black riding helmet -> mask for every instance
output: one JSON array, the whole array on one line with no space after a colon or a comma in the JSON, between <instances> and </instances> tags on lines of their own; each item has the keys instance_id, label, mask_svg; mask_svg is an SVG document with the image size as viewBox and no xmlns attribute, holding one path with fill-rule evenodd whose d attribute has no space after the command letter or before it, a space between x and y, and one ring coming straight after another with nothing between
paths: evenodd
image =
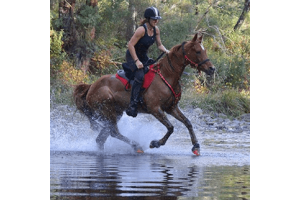
<instances>
[{"instance_id":1,"label":"black riding helmet","mask_svg":"<svg viewBox=\"0 0 300 200\"><path fill-rule=\"evenodd\" d=\"M157 19L161 19L158 9L152 6L153 7L149 7L145 10L144 17L146 18Z\"/></svg>"}]
</instances>

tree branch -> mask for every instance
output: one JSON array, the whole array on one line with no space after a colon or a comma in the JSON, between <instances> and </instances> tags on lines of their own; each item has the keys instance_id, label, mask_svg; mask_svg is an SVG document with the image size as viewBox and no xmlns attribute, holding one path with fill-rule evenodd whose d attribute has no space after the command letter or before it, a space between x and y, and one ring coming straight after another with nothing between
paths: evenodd
<instances>
[{"instance_id":1,"label":"tree branch","mask_svg":"<svg viewBox=\"0 0 300 200\"><path fill-rule=\"evenodd\" d=\"M198 30L198 29L202 20L206 15L209 11L209 10L212 5L212 3L206 10L205 12L200 18L198 22L198 24L195 29L197 32Z\"/></svg>"},{"instance_id":2,"label":"tree branch","mask_svg":"<svg viewBox=\"0 0 300 200\"><path fill-rule=\"evenodd\" d=\"M218 34L220 36L217 38L221 38L219 39L220 41L219 43L218 41L215 35L213 35L206 33L205 34L209 35L214 38L215 41L223 52L226 53L226 49L225 44L223 38L223 36L218 27L219 26L214 25L212 26L210 25L207 17L206 18L207 26L210 28L214 29ZM221 41L222 44L220 44Z\"/></svg>"},{"instance_id":3,"label":"tree branch","mask_svg":"<svg viewBox=\"0 0 300 200\"><path fill-rule=\"evenodd\" d=\"M199 18L198 23L195 29L198 33L198 30L201 22L205 16L206 16L209 11L209 9L213 6L214 6L218 5L220 1L216 1L216 2L211 4L206 10L203 15Z\"/></svg>"}]
</instances>

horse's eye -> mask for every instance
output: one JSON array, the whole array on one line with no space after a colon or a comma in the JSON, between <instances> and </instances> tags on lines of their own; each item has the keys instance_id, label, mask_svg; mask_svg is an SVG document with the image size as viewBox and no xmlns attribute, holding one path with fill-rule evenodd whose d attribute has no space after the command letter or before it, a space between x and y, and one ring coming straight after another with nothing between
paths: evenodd
<instances>
[{"instance_id":1,"label":"horse's eye","mask_svg":"<svg viewBox=\"0 0 300 200\"><path fill-rule=\"evenodd\" d=\"M196 54L201 54L201 52L199 51L197 51Z\"/></svg>"}]
</instances>

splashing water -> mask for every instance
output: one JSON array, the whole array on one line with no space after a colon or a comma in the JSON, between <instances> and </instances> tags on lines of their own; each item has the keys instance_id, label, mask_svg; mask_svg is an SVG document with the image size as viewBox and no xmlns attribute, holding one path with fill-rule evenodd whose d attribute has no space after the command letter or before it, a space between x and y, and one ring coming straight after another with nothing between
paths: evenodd
<instances>
[{"instance_id":1,"label":"splashing water","mask_svg":"<svg viewBox=\"0 0 300 200\"><path fill-rule=\"evenodd\" d=\"M74 109L66 106L60 106L51 112L50 125L50 151L99 151L95 140L99 133L94 131L90 128L90 124L86 117L78 112L76 114ZM166 129L163 125L156 122L156 124L150 123L148 122L152 122L156 119L149 115L140 115L134 119L124 114L118 123L118 127L121 134L139 143L145 150L148 149L151 140L161 138ZM115 153L121 153L123 152L128 153L132 151L132 148L127 144L119 140L109 136L105 144L105 151Z\"/></svg>"},{"instance_id":2,"label":"splashing water","mask_svg":"<svg viewBox=\"0 0 300 200\"><path fill-rule=\"evenodd\" d=\"M199 141L201 149L201 158L206 164L225 165L250 165L250 130L246 129L238 132L233 132L234 127L243 127L244 122L236 120L228 123L223 121L221 126L229 126L224 130L216 128L220 126L221 123L216 123L216 127L209 125L205 125L204 118L199 119L199 115L195 115L188 113L188 117L191 121L194 127L195 133ZM173 117L168 115L169 120L174 126L174 132L165 145L158 148L150 149L149 145L152 140L157 140L163 137L167 130L160 122L151 115L143 114L139 114L135 119L124 114L118 123L118 127L121 134L139 143L146 154L154 155L183 156L193 156L191 151L192 145L191 140L187 128ZM67 151L90 152L100 152L95 140L98 135L98 132L93 131L87 118L73 107L63 106L58 106L50 112L50 151ZM109 136L104 147L104 154L135 154L131 146L119 140Z\"/></svg>"}]
</instances>

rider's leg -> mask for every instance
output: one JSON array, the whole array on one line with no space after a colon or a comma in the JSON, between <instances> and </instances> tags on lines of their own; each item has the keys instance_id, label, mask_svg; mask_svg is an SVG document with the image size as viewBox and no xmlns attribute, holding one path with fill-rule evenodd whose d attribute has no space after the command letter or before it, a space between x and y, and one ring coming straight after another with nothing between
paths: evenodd
<instances>
[{"instance_id":1,"label":"rider's leg","mask_svg":"<svg viewBox=\"0 0 300 200\"><path fill-rule=\"evenodd\" d=\"M135 74L135 78L132 86L131 97L130 105L129 106L127 110L126 109L126 114L130 116L135 117L137 116L137 103L138 105L140 91L143 83L144 75L144 70L142 69L138 69Z\"/></svg>"}]
</instances>

